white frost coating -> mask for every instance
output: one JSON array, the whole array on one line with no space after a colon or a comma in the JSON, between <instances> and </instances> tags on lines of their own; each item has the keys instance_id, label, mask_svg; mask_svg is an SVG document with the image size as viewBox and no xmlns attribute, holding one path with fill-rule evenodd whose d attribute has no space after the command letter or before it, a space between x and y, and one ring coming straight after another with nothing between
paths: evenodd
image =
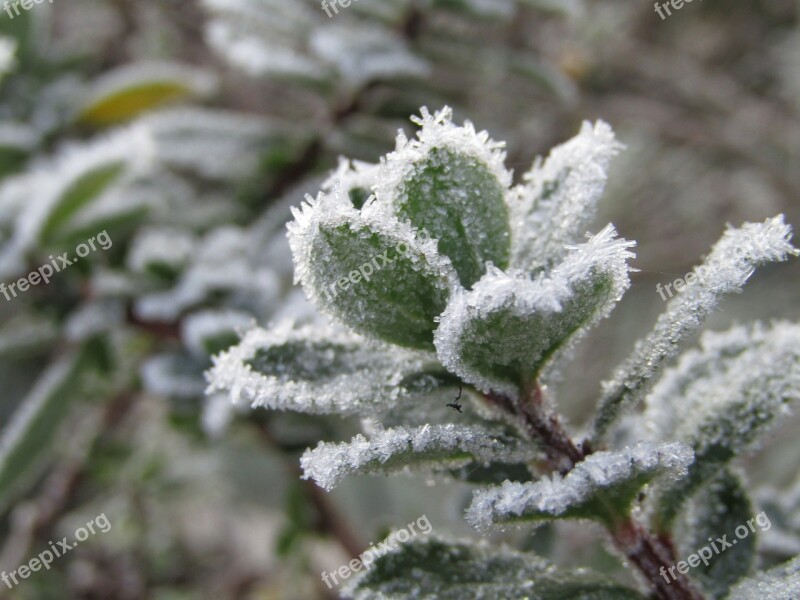
<instances>
[{"instance_id":1,"label":"white frost coating","mask_svg":"<svg viewBox=\"0 0 800 600\"><path fill-rule=\"evenodd\" d=\"M145 295L136 301L135 314L149 320L167 320L175 318L184 310L206 300L208 294L217 291L225 291L233 296L232 302L235 306L240 304L264 306L274 301L280 290L279 277L265 260L260 243L264 242L254 232L231 226L213 229L200 241L188 267L183 273L177 285L169 291Z\"/></svg>"},{"instance_id":2,"label":"white frost coating","mask_svg":"<svg viewBox=\"0 0 800 600\"><path fill-rule=\"evenodd\" d=\"M357 160L350 160L340 156L337 168L321 185L322 190L326 192L331 192L338 188L346 193L354 189L364 189L368 191L372 190L379 177L380 164L372 164Z\"/></svg>"},{"instance_id":3,"label":"white frost coating","mask_svg":"<svg viewBox=\"0 0 800 600\"><path fill-rule=\"evenodd\" d=\"M325 74L325 69L314 60L291 48L275 43L269 44L262 37L246 34L232 23L216 20L208 24L205 34L206 41L215 52L226 59L230 64L252 77L267 76L289 76L319 78Z\"/></svg>"},{"instance_id":4,"label":"white frost coating","mask_svg":"<svg viewBox=\"0 0 800 600\"><path fill-rule=\"evenodd\" d=\"M487 462L493 461L518 462L533 459L537 454L535 449L516 444L506 436L485 427L448 424L440 425L427 424L416 428L403 427L375 431L370 440L359 434L349 442L343 443L320 442L315 449L307 449L300 460L304 479L312 479L319 485L329 491L348 475L378 472L394 472L402 470L408 465L418 465L428 459L430 466L442 465L448 468L476 459Z\"/></svg>"},{"instance_id":5,"label":"white frost coating","mask_svg":"<svg viewBox=\"0 0 800 600\"><path fill-rule=\"evenodd\" d=\"M7 36L0 36L0 81L16 67L16 56L17 44L16 40Z\"/></svg>"},{"instance_id":6,"label":"white frost coating","mask_svg":"<svg viewBox=\"0 0 800 600\"><path fill-rule=\"evenodd\" d=\"M226 310L203 310L189 315L181 321L181 337L186 347L198 357L205 357L207 353L204 342L210 338L233 332L242 335L245 329L250 329L255 325L253 316L242 311Z\"/></svg>"},{"instance_id":7,"label":"white frost coating","mask_svg":"<svg viewBox=\"0 0 800 600\"><path fill-rule=\"evenodd\" d=\"M621 414L634 407L649 390L650 380L666 360L676 355L684 341L700 327L705 319L717 306L725 294L740 292L743 285L760 264L785 260L797 251L790 243L791 227L785 223L783 214L760 223L747 223L739 228L728 228L701 265L693 270L698 280L696 284L686 286L668 303L666 311L659 317L654 328L647 337L637 342L632 353L617 370L612 380L604 382L600 413L595 423L593 437L602 437Z\"/></svg>"},{"instance_id":8,"label":"white frost coating","mask_svg":"<svg viewBox=\"0 0 800 600\"><path fill-rule=\"evenodd\" d=\"M115 132L101 139L85 144L75 144L65 147L55 158L44 161L30 170L24 181L29 185L27 202L17 220L13 237L0 258L0 265L13 263L9 258L23 253L35 245L41 229L64 192L81 176L91 171L121 161L126 167L114 185L122 185L136 175L145 172L152 164L154 153L153 139L148 129L140 125L134 125ZM17 186L21 180L16 180Z\"/></svg>"},{"instance_id":9,"label":"white frost coating","mask_svg":"<svg viewBox=\"0 0 800 600\"><path fill-rule=\"evenodd\" d=\"M612 290L606 303L596 306L593 318L577 333L564 332L562 339L569 335L578 336L599 320L606 317L630 285L627 260L635 255L628 250L636 243L617 237L613 225L609 225L585 243L568 248L569 255L546 278L542 273L533 281L527 275L519 272L505 273L493 267L469 292L460 291L454 295L440 319L440 324L435 333L434 342L440 360L444 366L484 392L501 392L513 398L518 394L517 387L505 381L488 378L478 369L464 363L462 357L465 349L481 341L468 338L469 324L472 320L489 318L493 313L510 310L515 316L528 317L538 314L553 315L553 319L560 319L562 312L574 296L576 286L602 275L611 278ZM511 363L521 350L509 342L496 357L499 363ZM529 346L529 340L523 340L526 350Z\"/></svg>"},{"instance_id":10,"label":"white frost coating","mask_svg":"<svg viewBox=\"0 0 800 600\"><path fill-rule=\"evenodd\" d=\"M143 387L149 392L160 396L191 399L203 397L204 387L202 379L202 363L196 363L187 356L175 354L161 354L150 357L142 364L140 371Z\"/></svg>"},{"instance_id":11,"label":"white frost coating","mask_svg":"<svg viewBox=\"0 0 800 600\"><path fill-rule=\"evenodd\" d=\"M203 431L212 438L220 438L226 431L228 427L238 413L246 413L250 408L242 405L233 405L229 400L227 394L221 393L217 393L206 396L203 407L201 420Z\"/></svg>"},{"instance_id":12,"label":"white frost coating","mask_svg":"<svg viewBox=\"0 0 800 600\"><path fill-rule=\"evenodd\" d=\"M100 299L86 303L71 313L64 326L65 337L71 341L80 341L101 333L121 329L125 321L125 312L122 303L113 299Z\"/></svg>"},{"instance_id":13,"label":"white frost coating","mask_svg":"<svg viewBox=\"0 0 800 600\"><path fill-rule=\"evenodd\" d=\"M800 596L800 557L796 557L789 562L741 582L733 588L726 600L797 600Z\"/></svg>"},{"instance_id":14,"label":"white frost coating","mask_svg":"<svg viewBox=\"0 0 800 600\"><path fill-rule=\"evenodd\" d=\"M641 443L623 450L596 452L588 457L565 476L556 474L533 483L505 482L499 486L478 490L474 494L472 503L466 512L466 519L478 529L485 530L524 519L526 514L543 516L547 515L557 518L568 510L591 500L598 491L609 489L643 475L654 477L666 476L676 478L683 476L694 459L694 452L687 446L680 443L659 444Z\"/></svg>"},{"instance_id":15,"label":"white frost coating","mask_svg":"<svg viewBox=\"0 0 800 600\"><path fill-rule=\"evenodd\" d=\"M154 61L145 61L124 65L105 74L90 84L85 94L83 110L87 110L97 103L114 94L136 87L153 84L167 84L181 86L188 93L195 96L203 97L212 93L217 88L217 78L211 72L186 65L172 62Z\"/></svg>"},{"instance_id":16,"label":"white frost coating","mask_svg":"<svg viewBox=\"0 0 800 600\"><path fill-rule=\"evenodd\" d=\"M617 141L610 126L602 121L593 124L584 122L578 135L567 142L552 149L546 161L537 158L529 172L524 175L525 183L512 189L510 204L512 239L512 266L529 272L550 266L561 259L567 245L575 242L595 215L596 206L604 190L610 161L624 146Z\"/></svg>"},{"instance_id":17,"label":"white frost coating","mask_svg":"<svg viewBox=\"0 0 800 600\"><path fill-rule=\"evenodd\" d=\"M497 142L491 139L486 131L477 132L470 121L466 121L462 127L452 123L452 109L446 106L432 115L425 106L420 109L421 117L412 117L412 121L420 126L416 139L409 140L401 129L398 133L395 151L382 158L375 190L378 202L389 207L394 205L395 196L404 186L404 182L413 175L417 163L427 157L433 148L447 148L453 151L473 157L485 165L496 178L503 188L510 188L513 174L505 168L505 142Z\"/></svg>"},{"instance_id":18,"label":"white frost coating","mask_svg":"<svg viewBox=\"0 0 800 600\"><path fill-rule=\"evenodd\" d=\"M714 366L709 376L697 380L689 388L683 398L672 401L675 408L683 417L671 436L693 442L702 447L718 445L731 448L737 452L745 449L738 437L762 432L775 424L778 416L789 413L790 404L800 400L800 325L779 321L769 332L754 328L752 346L739 356ZM737 415L737 433L731 442L729 436L719 440L709 439L706 431L701 434L697 431L704 424L718 421L721 415Z\"/></svg>"},{"instance_id":19,"label":"white frost coating","mask_svg":"<svg viewBox=\"0 0 800 600\"><path fill-rule=\"evenodd\" d=\"M197 245L197 240L191 232L169 228L151 228L140 230L132 242L126 261L128 266L132 271L140 273L145 272L150 265L166 265L174 268L178 268L186 264L190 259Z\"/></svg>"},{"instance_id":20,"label":"white frost coating","mask_svg":"<svg viewBox=\"0 0 800 600\"><path fill-rule=\"evenodd\" d=\"M419 371L431 357L422 353L406 351L376 343L372 343L341 328L320 324L295 328L291 322L284 322L266 330L257 328L246 333L238 345L213 358L214 365L207 373L208 386L207 393L226 392L233 403L247 403L272 409L289 410L315 414L375 414L385 410L395 402L401 393L400 383L406 375ZM286 344L296 344L308 348L307 352L293 363L279 366L285 373L278 375L264 375L246 363L260 350ZM317 379L295 379L292 370L298 361L306 372L315 374ZM335 350L331 345L344 346L346 351ZM323 373L323 367L329 370L332 363L334 372Z\"/></svg>"},{"instance_id":21,"label":"white frost coating","mask_svg":"<svg viewBox=\"0 0 800 600\"><path fill-rule=\"evenodd\" d=\"M322 311L330 314L330 309L319 289L317 272L325 273L335 265L335 258L320 252L315 244L321 225L330 228L347 225L353 230L365 229L391 240L392 247L404 243L408 249L404 256L413 261L413 268L427 274L443 288L453 288L458 285L455 272L449 259L438 254L436 241L428 237L424 239L407 223L402 223L377 202L368 202L360 211L355 209L349 199L338 187L329 194L320 193L315 200L309 195L300 208L292 207L294 220L287 225L287 235L294 259L295 269L294 282L302 284L308 298ZM373 258L365 255L364 262Z\"/></svg>"},{"instance_id":22,"label":"white frost coating","mask_svg":"<svg viewBox=\"0 0 800 600\"><path fill-rule=\"evenodd\" d=\"M342 78L355 87L378 77L423 76L430 70L425 62L411 54L400 37L390 29L361 25L356 22L339 21L332 23L327 22L316 28L309 37L308 43L309 47L319 60L333 65Z\"/></svg>"},{"instance_id":23,"label":"white frost coating","mask_svg":"<svg viewBox=\"0 0 800 600\"><path fill-rule=\"evenodd\" d=\"M700 349L691 349L683 354L676 366L666 370L645 401L645 409L638 421L637 432L652 440L673 438L679 423L697 418L704 405L712 404L716 401L734 400L734 388L739 374L746 374L750 380L764 373L755 366L762 362L770 372L787 357L795 357L800 347L800 327L793 323L777 322L768 327L761 324L746 326L736 326L725 332L707 332L700 338ZM793 373L790 369L784 373L788 378ZM795 386L800 388L800 379L795 381Z\"/></svg>"}]
</instances>

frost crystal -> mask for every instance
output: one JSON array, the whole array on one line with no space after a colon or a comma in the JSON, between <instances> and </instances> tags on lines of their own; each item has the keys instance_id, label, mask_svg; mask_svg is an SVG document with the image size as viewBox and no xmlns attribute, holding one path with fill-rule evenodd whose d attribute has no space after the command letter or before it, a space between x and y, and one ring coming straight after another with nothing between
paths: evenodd
<instances>
[{"instance_id":1,"label":"frost crystal","mask_svg":"<svg viewBox=\"0 0 800 600\"><path fill-rule=\"evenodd\" d=\"M705 319L717 306L725 294L738 292L757 267L767 262L782 261L798 251L790 244L791 227L784 223L783 214L761 223L746 223L740 228L729 228L715 245L703 264L694 270L698 282L686 286L668 303L666 311L660 316L652 332L645 338L637 342L632 353L616 372L612 380L604 383L600 411L594 425L594 439L604 436L620 415L636 405L650 388L652 376L658 371L666 360L676 355L684 341L700 327Z\"/></svg>"},{"instance_id":2,"label":"frost crystal","mask_svg":"<svg viewBox=\"0 0 800 600\"><path fill-rule=\"evenodd\" d=\"M525 183L514 188L510 205L513 232L512 266L529 272L550 266L561 259L568 244L574 243L594 216L597 204L603 192L611 159L624 147L615 138L611 126L599 120L595 125L585 121L579 134L567 142L553 149L546 160L537 159L530 171L524 175Z\"/></svg>"},{"instance_id":3,"label":"frost crystal","mask_svg":"<svg viewBox=\"0 0 800 600\"><path fill-rule=\"evenodd\" d=\"M596 498L599 493L611 494L621 506L637 495L640 488L651 479L661 476L677 477L685 474L694 457L692 450L686 445L678 443L662 444L641 443L620 451L598 452L591 455L563 477L557 474L533 483L504 482L501 486L479 490L474 493L473 501L466 513L466 519L479 529L485 530L491 527L523 521L539 521L566 517L591 518L596 511L586 509Z\"/></svg>"},{"instance_id":4,"label":"frost crystal","mask_svg":"<svg viewBox=\"0 0 800 600\"><path fill-rule=\"evenodd\" d=\"M317 325L295 329L288 321L268 330L256 329L249 331L238 345L214 358L214 365L208 373L208 393L227 392L231 400L269 408L321 414L377 414L391 405L404 393L400 385L405 376L424 368L426 355L405 351L366 341L361 337L331 326Z\"/></svg>"},{"instance_id":5,"label":"frost crystal","mask_svg":"<svg viewBox=\"0 0 800 600\"><path fill-rule=\"evenodd\" d=\"M727 600L795 600L800 597L800 557L797 557L787 563L774 568L744 581L735 587L729 596Z\"/></svg>"},{"instance_id":6,"label":"frost crystal","mask_svg":"<svg viewBox=\"0 0 800 600\"><path fill-rule=\"evenodd\" d=\"M583 245L570 247L568 256L546 278L543 274L533 280L520 273L506 274L494 268L469 291L456 294L442 315L435 336L435 343L440 361L450 370L485 392L496 391L516 398L520 381L533 381L546 359L568 339L607 315L629 285L627 259L634 256L629 250L635 243L616 238L614 227L610 225Z\"/></svg>"},{"instance_id":7,"label":"frost crystal","mask_svg":"<svg viewBox=\"0 0 800 600\"><path fill-rule=\"evenodd\" d=\"M350 442L341 444L322 442L312 450L307 450L300 460L305 479L313 479L326 490L331 490L345 477L355 474L399 471L410 465L450 468L464 464L476 459L482 461L520 462L534 458L539 453L535 448L524 446L500 432L477 426L464 426L451 424L439 425L428 424L417 428L400 427L375 432L370 440L359 434Z\"/></svg>"}]
</instances>

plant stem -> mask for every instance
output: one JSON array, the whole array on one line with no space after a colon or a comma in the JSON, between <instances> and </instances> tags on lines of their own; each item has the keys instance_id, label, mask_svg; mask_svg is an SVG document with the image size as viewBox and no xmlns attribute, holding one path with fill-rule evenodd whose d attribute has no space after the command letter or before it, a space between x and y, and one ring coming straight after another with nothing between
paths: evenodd
<instances>
[{"instance_id":1,"label":"plant stem","mask_svg":"<svg viewBox=\"0 0 800 600\"><path fill-rule=\"evenodd\" d=\"M685 576L679 574L675 580L665 574L676 563L674 548L670 538L657 538L641 524L628 515L618 515L619 519L611 531L612 538L618 548L646 579L657 600L705 600L703 596ZM593 452L587 443L577 445L565 430L558 416L545 408L541 386L536 382L530 389L524 390L520 400L516 402L504 396L496 394L485 394L486 400L517 419L531 439L541 442L551 468L565 476L580 462Z\"/></svg>"}]
</instances>

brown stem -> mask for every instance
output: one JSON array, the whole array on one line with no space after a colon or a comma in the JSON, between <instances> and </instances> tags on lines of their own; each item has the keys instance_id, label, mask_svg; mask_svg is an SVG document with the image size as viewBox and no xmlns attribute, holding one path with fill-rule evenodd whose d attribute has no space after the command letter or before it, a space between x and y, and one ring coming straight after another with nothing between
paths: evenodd
<instances>
[{"instance_id":1,"label":"brown stem","mask_svg":"<svg viewBox=\"0 0 800 600\"><path fill-rule=\"evenodd\" d=\"M611 531L612 537L617 547L644 576L653 590L654 596L660 600L704 600L703 596L686 577L677 573L674 567L676 562L674 547L670 538L657 538L641 524L627 516L618 521ZM553 470L565 475L593 451L587 444L576 445L564 428L557 415L546 409L541 388L537 382L528 390L524 391L520 400L516 402L504 396L496 394L486 394L487 401L519 420L523 428L531 438L542 443L543 449ZM668 570L672 567L676 577L671 577Z\"/></svg>"}]
</instances>

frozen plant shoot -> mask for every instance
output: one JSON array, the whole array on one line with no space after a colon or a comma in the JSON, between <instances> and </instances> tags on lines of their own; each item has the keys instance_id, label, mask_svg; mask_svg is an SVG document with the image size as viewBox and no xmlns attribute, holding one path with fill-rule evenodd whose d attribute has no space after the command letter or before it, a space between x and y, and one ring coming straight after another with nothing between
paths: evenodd
<instances>
[{"instance_id":1,"label":"frozen plant shoot","mask_svg":"<svg viewBox=\"0 0 800 600\"><path fill-rule=\"evenodd\" d=\"M606 122L584 123L578 135L537 160L516 186L505 164L504 146L468 123L456 126L447 107L433 114L422 108L416 138L398 134L396 149L374 165L344 161L317 196L296 209L288 231L297 280L331 325L297 327L291 322L249 331L238 345L217 356L208 376L210 393L228 393L234 402L314 414L360 415L367 428L349 443L321 443L300 459L304 475L329 491L349 475L422 470L445 473L478 484L465 517L480 532L570 519L591 520L635 576L622 583L588 570L561 567L531 553L436 537L412 540L378 559L372 568L347 581L345 596L360 599L680 599L781 600L800 597L800 558L767 572L755 573L755 534L696 568L682 569L680 559L756 515L743 482L730 465L776 423L800 394L800 325L787 322L739 326L727 332L706 333L696 350L683 347L727 294L739 291L758 266L797 255L784 216L728 228L699 267L706 275L674 295L652 329L602 386L591 426L583 436L568 431L547 385L558 372L569 373L570 348L613 309L628 288L635 243L622 238L611 224L587 235L612 160L623 148ZM380 256L392 258L363 278L358 270ZM513 479L491 480L494 470L516 473ZM694 507L718 512L699 520Z\"/></svg>"}]
</instances>

